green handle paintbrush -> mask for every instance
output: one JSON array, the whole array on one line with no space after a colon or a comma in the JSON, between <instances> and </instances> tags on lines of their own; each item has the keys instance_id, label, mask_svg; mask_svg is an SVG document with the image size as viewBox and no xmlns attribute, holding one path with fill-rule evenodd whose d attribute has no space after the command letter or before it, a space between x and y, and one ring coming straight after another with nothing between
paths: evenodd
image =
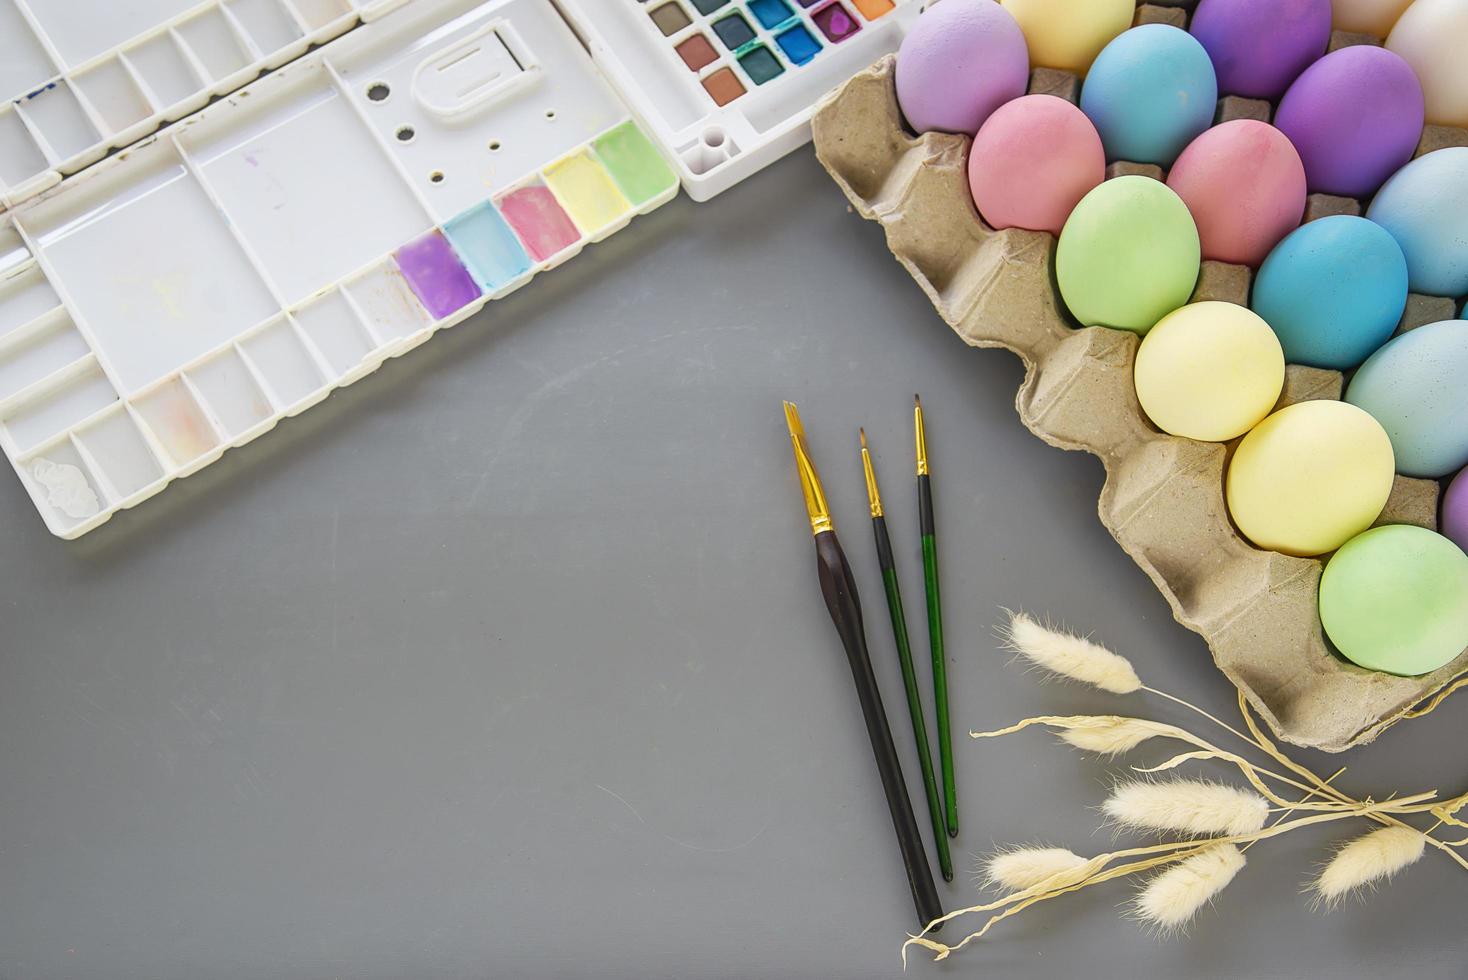
<instances>
[{"instance_id":1,"label":"green handle paintbrush","mask_svg":"<svg viewBox=\"0 0 1468 980\"><path fill-rule=\"evenodd\" d=\"M886 595L888 608L907 698L910 715L938 856L940 871L945 881L953 881L953 871L944 815L932 763L925 721L910 649L902 601L895 569L895 564L871 457L863 429L859 430L861 443L861 452L878 558Z\"/></svg>"},{"instance_id":2,"label":"green handle paintbrush","mask_svg":"<svg viewBox=\"0 0 1468 980\"><path fill-rule=\"evenodd\" d=\"M958 833L956 786L952 750L936 544L931 485L926 448L924 420L920 399L915 394L915 448L919 501L920 527L931 654L939 751L944 791L946 828L950 837L956 837Z\"/></svg>"}]
</instances>

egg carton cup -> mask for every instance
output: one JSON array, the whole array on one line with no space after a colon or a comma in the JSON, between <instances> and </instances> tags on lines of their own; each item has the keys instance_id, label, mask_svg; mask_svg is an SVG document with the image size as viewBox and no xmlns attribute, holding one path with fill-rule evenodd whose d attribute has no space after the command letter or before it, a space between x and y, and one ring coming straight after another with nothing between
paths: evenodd
<instances>
[{"instance_id":1,"label":"egg carton cup","mask_svg":"<svg viewBox=\"0 0 1468 980\"><path fill-rule=\"evenodd\" d=\"M1296 745L1336 752L1367 742L1468 670L1468 651L1440 670L1421 677L1401 677L1360 669L1332 652L1319 620L1316 592L1325 562L1260 550L1244 540L1231 523L1224 498L1224 470L1235 445L1206 443L1160 433L1146 418L1135 395L1132 368L1140 337L1130 332L1100 327L1077 328L1069 319L1055 285L1053 235L1016 229L993 231L979 219L966 185L967 137L930 133L914 138L905 131L895 95L894 58L890 55L834 90L813 118L816 155L861 215L882 225L890 249L949 325L972 347L1004 347L1021 357L1027 373L1015 401L1020 418L1030 430L1053 447L1091 452L1103 462L1107 477L1097 505L1100 520L1161 591L1178 622L1206 639L1217 667L1240 689L1279 738ZM1379 524L1406 523L1436 529L1438 483L1398 477ZM1340 397L1343 380L1339 372L1289 365L1280 404ZM1194 298L1248 303L1249 269L1204 261ZM1030 90L1066 85L1043 70L1036 72ZM1316 210L1347 207L1339 200L1314 202Z\"/></svg>"}]
</instances>

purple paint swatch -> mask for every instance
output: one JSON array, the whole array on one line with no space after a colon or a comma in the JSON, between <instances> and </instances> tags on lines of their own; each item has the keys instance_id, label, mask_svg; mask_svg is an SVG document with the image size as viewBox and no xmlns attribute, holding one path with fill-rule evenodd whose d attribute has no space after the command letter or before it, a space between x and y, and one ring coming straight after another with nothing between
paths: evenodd
<instances>
[{"instance_id":1,"label":"purple paint swatch","mask_svg":"<svg viewBox=\"0 0 1468 980\"><path fill-rule=\"evenodd\" d=\"M1450 484L1443 498L1441 532L1468 552L1468 468L1464 468Z\"/></svg>"},{"instance_id":2,"label":"purple paint swatch","mask_svg":"<svg viewBox=\"0 0 1468 980\"><path fill-rule=\"evenodd\" d=\"M1422 87L1410 65L1393 51L1370 45L1354 45L1334 51L1312 65L1291 85L1276 111L1275 125L1288 136L1300 154L1310 191L1353 197L1370 197L1392 174L1411 159L1423 131L1425 105Z\"/></svg>"},{"instance_id":3,"label":"purple paint swatch","mask_svg":"<svg viewBox=\"0 0 1468 980\"><path fill-rule=\"evenodd\" d=\"M480 290L451 247L440 232L435 230L400 248L394 254L395 261L409 285L434 319L441 319L481 296Z\"/></svg>"},{"instance_id":4,"label":"purple paint swatch","mask_svg":"<svg viewBox=\"0 0 1468 980\"><path fill-rule=\"evenodd\" d=\"M1332 8L1330 0L1200 0L1188 29L1207 51L1215 67L1219 94L1274 100L1280 97L1295 78L1326 51L1331 29Z\"/></svg>"},{"instance_id":5,"label":"purple paint swatch","mask_svg":"<svg viewBox=\"0 0 1468 980\"><path fill-rule=\"evenodd\" d=\"M811 15L813 21L830 42L835 43L843 40L860 30L860 25L852 15L838 3L833 3L815 12Z\"/></svg>"},{"instance_id":6,"label":"purple paint swatch","mask_svg":"<svg viewBox=\"0 0 1468 980\"><path fill-rule=\"evenodd\" d=\"M543 261L580 240L580 233L548 188L543 185L535 184L511 192L496 202L501 214L514 230L529 253L537 262Z\"/></svg>"}]
</instances>

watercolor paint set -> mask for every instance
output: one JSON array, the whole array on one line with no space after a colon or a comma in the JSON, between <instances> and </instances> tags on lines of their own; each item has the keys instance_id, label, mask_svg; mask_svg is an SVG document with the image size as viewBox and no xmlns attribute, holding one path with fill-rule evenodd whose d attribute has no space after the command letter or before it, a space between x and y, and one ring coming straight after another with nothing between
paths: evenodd
<instances>
[{"instance_id":1,"label":"watercolor paint set","mask_svg":"<svg viewBox=\"0 0 1468 980\"><path fill-rule=\"evenodd\" d=\"M0 230L0 442L53 533L73 538L311 405L546 270L677 195L678 178L548 0L440 0L403 6L12 209Z\"/></svg>"},{"instance_id":2,"label":"watercolor paint set","mask_svg":"<svg viewBox=\"0 0 1468 980\"><path fill-rule=\"evenodd\" d=\"M912 0L557 0L586 40L593 56L671 156L686 190L695 201L708 200L809 140L809 119L816 103L843 80L897 48L921 6Z\"/></svg>"},{"instance_id":3,"label":"watercolor paint set","mask_svg":"<svg viewBox=\"0 0 1468 980\"><path fill-rule=\"evenodd\" d=\"M717 193L807 141L813 104L845 78L898 45L918 6L909 0L210 0L144 0L61 18L32 0L15 0L0 11L0 83L23 93L0 107L0 174L7 208L0 216L0 443L53 534L77 537L348 384L676 196L680 184L698 201Z\"/></svg>"},{"instance_id":4,"label":"watercolor paint set","mask_svg":"<svg viewBox=\"0 0 1468 980\"><path fill-rule=\"evenodd\" d=\"M144 0L83 4L42 0L5 0L0 11L0 205L9 206L59 182L65 176L101 158L109 148L122 148L164 123L202 107L211 96L230 92L258 76L353 28L362 17L402 0Z\"/></svg>"}]
</instances>

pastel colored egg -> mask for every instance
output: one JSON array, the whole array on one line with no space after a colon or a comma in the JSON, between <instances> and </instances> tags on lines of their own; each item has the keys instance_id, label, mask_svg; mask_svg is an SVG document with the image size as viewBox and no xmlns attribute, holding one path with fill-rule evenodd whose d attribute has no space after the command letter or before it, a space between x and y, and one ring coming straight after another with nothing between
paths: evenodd
<instances>
[{"instance_id":1,"label":"pastel colored egg","mask_svg":"<svg viewBox=\"0 0 1468 980\"><path fill-rule=\"evenodd\" d=\"M1368 669L1406 676L1426 674L1453 661L1468 648L1468 555L1447 538L1427 529L1409 525L1388 525L1368 530L1345 544L1327 563L1319 586L1319 608L1322 625L1337 650L1350 661Z\"/></svg>"},{"instance_id":2,"label":"pastel colored egg","mask_svg":"<svg viewBox=\"0 0 1468 980\"><path fill-rule=\"evenodd\" d=\"M1349 32L1365 34L1385 39L1405 9L1411 4L1412 0L1332 0L1333 29Z\"/></svg>"},{"instance_id":3,"label":"pastel colored egg","mask_svg":"<svg viewBox=\"0 0 1468 980\"><path fill-rule=\"evenodd\" d=\"M1400 16L1387 39L1386 47L1402 57L1415 71L1424 89L1427 122L1458 127L1468 126L1468 60L1463 56L1468 47L1468 5L1458 0L1416 0Z\"/></svg>"},{"instance_id":4,"label":"pastel colored egg","mask_svg":"<svg viewBox=\"0 0 1468 980\"><path fill-rule=\"evenodd\" d=\"M1081 198L1105 179L1105 157L1100 138L1088 118L1074 104L1051 95L1035 94L1016 99L998 108L981 127L971 147L967 174L975 203L984 220L997 229L1016 227L1060 234L1067 218Z\"/></svg>"},{"instance_id":5,"label":"pastel colored egg","mask_svg":"<svg viewBox=\"0 0 1468 980\"><path fill-rule=\"evenodd\" d=\"M1014 18L991 0L947 0L921 14L899 47L895 76L897 99L908 124L917 132L940 131L973 135L993 111L1005 102L1023 95L1027 89L1029 68L1024 36Z\"/></svg>"},{"instance_id":6,"label":"pastel colored egg","mask_svg":"<svg viewBox=\"0 0 1468 980\"><path fill-rule=\"evenodd\" d=\"M1352 377L1345 400L1371 414L1381 424L1391 439L1399 472L1407 476L1434 478L1450 475L1468 463L1468 322L1455 319L1424 325L1394 338L1368 359Z\"/></svg>"},{"instance_id":7,"label":"pastel colored egg","mask_svg":"<svg viewBox=\"0 0 1468 980\"><path fill-rule=\"evenodd\" d=\"M1252 289L1251 307L1275 330L1288 362L1344 371L1360 364L1391 337L1404 312L1408 293L1407 262L1392 236L1372 221L1354 215L1335 215L1311 221L1290 233L1272 250L1260 268Z\"/></svg>"},{"instance_id":8,"label":"pastel colored egg","mask_svg":"<svg viewBox=\"0 0 1468 980\"><path fill-rule=\"evenodd\" d=\"M1290 139L1301 157L1310 191L1353 197L1367 197L1412 157L1422 133L1424 117L1423 91L1411 67L1398 55L1373 45L1353 45L1334 51L1307 68L1288 89L1275 115L1274 125Z\"/></svg>"},{"instance_id":9,"label":"pastel colored egg","mask_svg":"<svg viewBox=\"0 0 1468 980\"><path fill-rule=\"evenodd\" d=\"M1394 480L1392 445L1385 431L1369 414L1350 404L1328 400L1311 400L1290 405L1268 416L1241 440L1227 470L1225 492L1229 512L1240 532L1258 547L1297 556L1313 556L1334 550L1371 525L1387 502Z\"/></svg>"},{"instance_id":10,"label":"pastel colored egg","mask_svg":"<svg viewBox=\"0 0 1468 980\"><path fill-rule=\"evenodd\" d=\"M1203 441L1223 442L1243 435L1266 417L1279 399L1284 380L1285 360L1279 343L1269 325L1247 308L1224 302L1210 301L1186 305L1163 318L1145 335L1135 359L1134 376L1138 398L1148 417L1164 432Z\"/></svg>"},{"instance_id":11,"label":"pastel colored egg","mask_svg":"<svg viewBox=\"0 0 1468 980\"><path fill-rule=\"evenodd\" d=\"M1440 296L1458 296L1468 292L1468 237L1462 230L1468 227L1468 147L1451 147L1430 152L1408 163L1384 184L1370 204L1366 215L1389 231L1403 250L1408 266L1411 291Z\"/></svg>"},{"instance_id":12,"label":"pastel colored egg","mask_svg":"<svg viewBox=\"0 0 1468 980\"><path fill-rule=\"evenodd\" d=\"M1208 52L1216 70L1220 93L1272 100L1277 99L1302 71L1325 52L1331 31L1331 0L1199 0L1189 29Z\"/></svg>"},{"instance_id":13,"label":"pastel colored egg","mask_svg":"<svg viewBox=\"0 0 1468 980\"><path fill-rule=\"evenodd\" d=\"M1130 27L1135 11L1133 0L1000 0L1003 7L1011 13L1022 29L1028 44L1032 66L1065 70L1084 75L1097 55L1107 43Z\"/></svg>"},{"instance_id":14,"label":"pastel colored egg","mask_svg":"<svg viewBox=\"0 0 1468 980\"><path fill-rule=\"evenodd\" d=\"M1103 182L1080 200L1061 232L1056 253L1056 276L1061 295L1073 316L1085 326L1098 325L1144 333L1166 314L1187 303L1198 278L1200 257L1198 233L1186 206L1176 194L1160 182L1144 176L1128 175Z\"/></svg>"},{"instance_id":15,"label":"pastel colored egg","mask_svg":"<svg viewBox=\"0 0 1468 980\"><path fill-rule=\"evenodd\" d=\"M1464 468L1453 480L1444 494L1442 502L1442 512L1440 525L1442 533L1468 552L1468 468Z\"/></svg>"},{"instance_id":16,"label":"pastel colored egg","mask_svg":"<svg viewBox=\"0 0 1468 980\"><path fill-rule=\"evenodd\" d=\"M1184 200L1196 223L1204 258L1257 267L1280 240L1298 226L1305 209L1306 178L1299 156L1287 137L1270 124L1242 118L1213 127L1191 142L1179 157L1167 177L1167 184Z\"/></svg>"},{"instance_id":17,"label":"pastel colored egg","mask_svg":"<svg viewBox=\"0 0 1468 980\"><path fill-rule=\"evenodd\" d=\"M1093 62L1081 92L1080 107L1096 126L1109 160L1122 160L1170 166L1187 144L1212 124L1217 98L1217 86L1211 61L1200 43L1188 33L1171 25L1147 24L1126 31L1108 44Z\"/></svg>"}]
</instances>

